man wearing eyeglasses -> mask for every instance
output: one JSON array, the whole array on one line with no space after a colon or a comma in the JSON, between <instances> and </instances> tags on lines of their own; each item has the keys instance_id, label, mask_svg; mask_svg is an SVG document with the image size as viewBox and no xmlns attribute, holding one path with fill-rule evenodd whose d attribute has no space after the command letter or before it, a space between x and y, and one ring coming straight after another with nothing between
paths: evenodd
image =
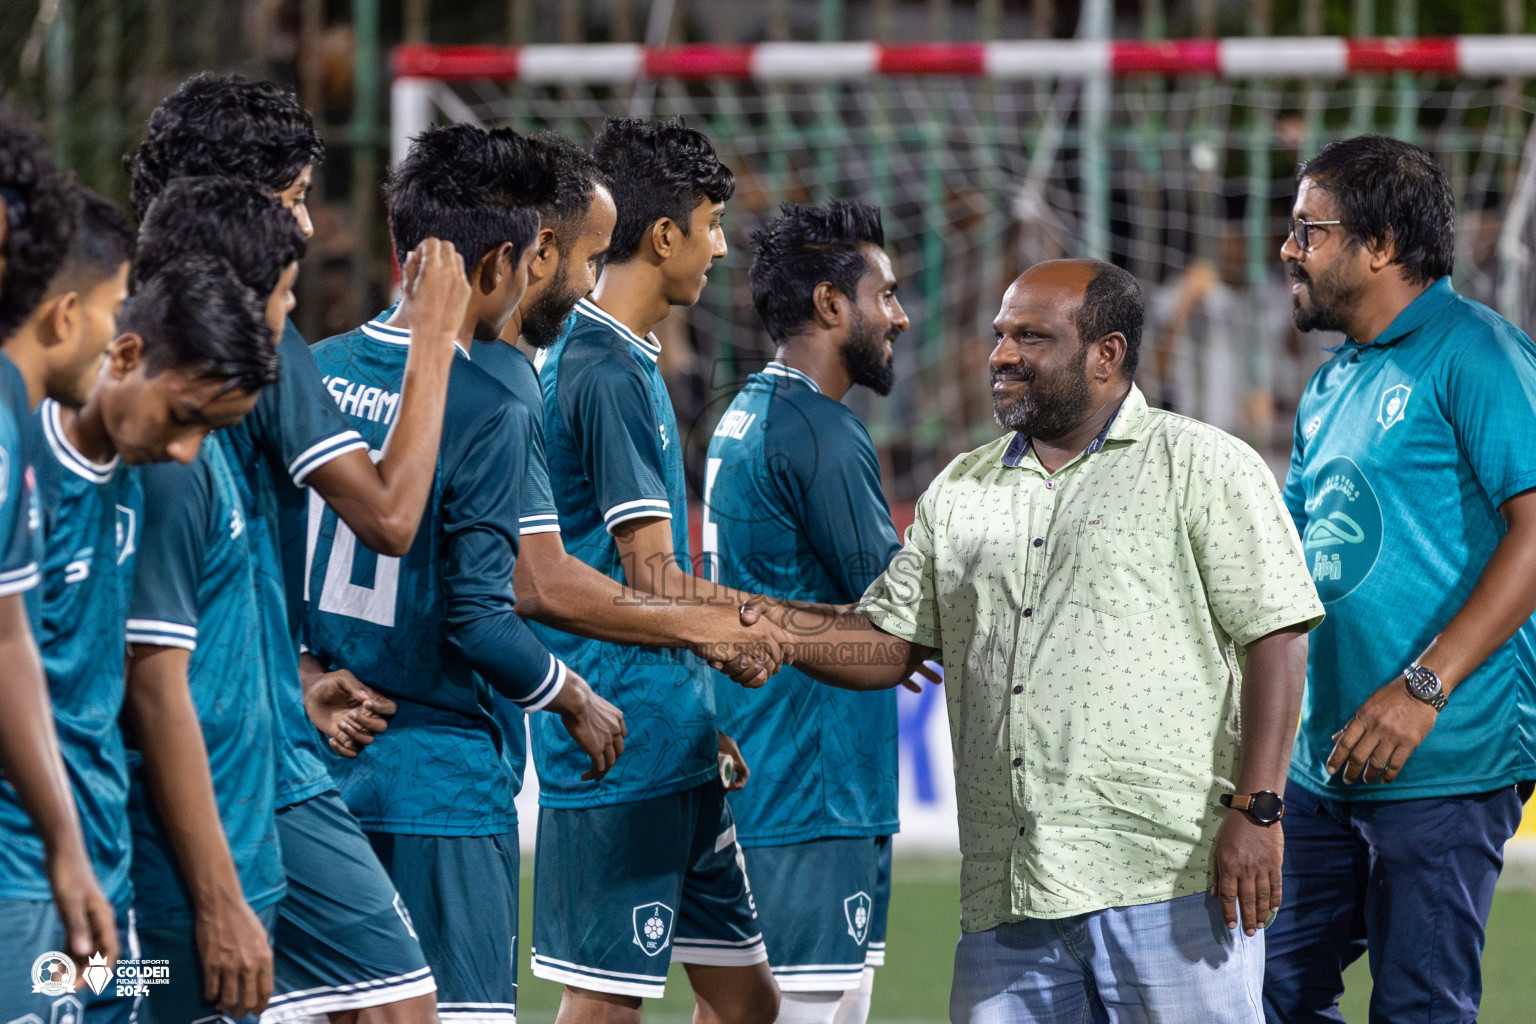
<instances>
[{"instance_id":1,"label":"man wearing eyeglasses","mask_svg":"<svg viewBox=\"0 0 1536 1024\"><path fill-rule=\"evenodd\" d=\"M1291 234L1280 251L1293 282L1294 319L1299 330L1341 330L1347 338L1315 374L1300 401L1285 496L1328 615L1311 636L1307 689L1286 792L1283 905L1268 935L1265 1007L1270 1024L1337 1020L1343 968L1368 951L1373 979L1372 1021L1463 1021L1477 1018L1484 930L1505 842L1518 827L1527 780L1536 779L1536 397L1536 344L1497 313L1456 293L1452 286L1455 204L1445 176L1426 152L1397 140L1367 135L1331 144L1299 168Z\"/></svg>"}]
</instances>

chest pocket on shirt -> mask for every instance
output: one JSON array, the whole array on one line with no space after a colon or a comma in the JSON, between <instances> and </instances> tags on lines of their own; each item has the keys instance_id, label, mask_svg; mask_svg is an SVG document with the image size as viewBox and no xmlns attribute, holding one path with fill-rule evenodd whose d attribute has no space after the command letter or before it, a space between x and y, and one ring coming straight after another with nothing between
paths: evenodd
<instances>
[{"instance_id":1,"label":"chest pocket on shirt","mask_svg":"<svg viewBox=\"0 0 1536 1024\"><path fill-rule=\"evenodd\" d=\"M1175 548L1170 538L1173 525L1149 516L1085 516L1072 538L1070 602L1116 619L1139 615L1167 604L1174 596L1173 566L1169 562Z\"/></svg>"}]
</instances>

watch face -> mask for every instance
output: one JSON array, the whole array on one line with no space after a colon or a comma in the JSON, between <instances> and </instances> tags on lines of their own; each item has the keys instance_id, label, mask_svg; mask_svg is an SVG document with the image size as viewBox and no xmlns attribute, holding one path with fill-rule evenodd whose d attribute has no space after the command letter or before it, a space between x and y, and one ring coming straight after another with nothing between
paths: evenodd
<instances>
[{"instance_id":1,"label":"watch face","mask_svg":"<svg viewBox=\"0 0 1536 1024\"><path fill-rule=\"evenodd\" d=\"M1283 806L1283 801L1278 795L1272 792L1265 791L1252 795L1249 812L1258 822L1271 823L1279 820Z\"/></svg>"},{"instance_id":2,"label":"watch face","mask_svg":"<svg viewBox=\"0 0 1536 1024\"><path fill-rule=\"evenodd\" d=\"M1416 697L1422 700L1427 700L1434 696L1438 688L1438 679L1434 673L1426 670L1414 670L1405 674L1405 681L1411 693Z\"/></svg>"}]
</instances>

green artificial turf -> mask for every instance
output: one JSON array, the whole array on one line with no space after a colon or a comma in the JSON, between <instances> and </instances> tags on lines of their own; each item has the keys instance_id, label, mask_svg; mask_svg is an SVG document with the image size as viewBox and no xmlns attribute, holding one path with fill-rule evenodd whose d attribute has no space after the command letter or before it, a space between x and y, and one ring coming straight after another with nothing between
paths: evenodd
<instances>
[{"instance_id":1,"label":"green artificial turf","mask_svg":"<svg viewBox=\"0 0 1536 1024\"><path fill-rule=\"evenodd\" d=\"M947 1020L947 1004L954 949L958 934L957 861L899 857L895 864L886 967L877 971L871 1024L940 1024ZM1536 1016L1536 973L1530 966L1536 962L1536 872L1510 870L1497 893L1489 924L1484 964L1485 993L1480 1020L1485 1024L1529 1024ZM531 977L528 967L527 939L531 936L531 874L524 872L521 902L519 1024L552 1024L558 1006L560 987ZM664 999L647 1003L647 1019L655 1024L683 1024L691 1019L692 1001L683 970L674 966ZM1370 985L1369 973L1363 958L1347 972L1343 1012L1349 1024L1366 1024Z\"/></svg>"}]
</instances>

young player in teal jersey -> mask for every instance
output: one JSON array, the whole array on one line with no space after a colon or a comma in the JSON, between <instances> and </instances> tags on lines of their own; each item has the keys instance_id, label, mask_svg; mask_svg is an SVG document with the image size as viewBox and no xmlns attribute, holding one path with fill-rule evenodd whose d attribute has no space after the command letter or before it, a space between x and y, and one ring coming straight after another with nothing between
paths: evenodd
<instances>
[{"instance_id":1,"label":"young player in teal jersey","mask_svg":"<svg viewBox=\"0 0 1536 1024\"><path fill-rule=\"evenodd\" d=\"M0 720L0 773L44 845L44 871L64 940L55 949L82 970L92 954L116 955L118 943L113 912L94 876L53 725L47 690L26 599L40 581L40 510L36 501L32 451L23 444L23 426L31 427L29 383L8 356L0 353L0 665L0 701L6 709ZM32 314L66 255L73 219L72 201L66 179L52 166L45 141L7 104L0 102L0 321L0 340L12 334ZM5 980L0 982L0 1010L8 1009L16 986L24 1004L30 999L35 959L20 965L0 956ZM57 934L52 916L42 915L28 935ZM21 939L21 921L3 921L7 935Z\"/></svg>"},{"instance_id":2,"label":"young player in teal jersey","mask_svg":"<svg viewBox=\"0 0 1536 1024\"><path fill-rule=\"evenodd\" d=\"M706 465L702 542L705 573L718 582L778 598L840 605L855 602L900 548L881 486L878 457L866 429L841 399L856 384L886 396L893 385L892 342L909 324L898 300L878 209L836 199L823 207L784 206L780 217L753 236L754 258L750 272L754 303L776 347L775 359L748 380L712 433ZM774 975L784 993L780 1021L802 1024L862 1024L868 1015L873 968L883 963L891 835L897 831L897 723L895 693L838 691L789 668L770 688L721 694L723 729L737 738L745 757L756 767L752 784L731 800Z\"/></svg>"},{"instance_id":3,"label":"young player in teal jersey","mask_svg":"<svg viewBox=\"0 0 1536 1024\"><path fill-rule=\"evenodd\" d=\"M624 706L631 731L624 760L599 789L579 786L579 752L542 721L533 723L534 751L541 784L532 966L535 975L566 984L561 1021L640 1020L643 998L662 995L669 962L684 962L703 1015L740 1024L773 1020L779 997L767 965L716 757L722 749L745 775L738 751L714 728L714 675L691 651L654 651L539 629L547 644ZM541 371L549 465L563 535L571 553L607 576L651 595L692 597L734 608L742 595L688 576L688 537L681 437L657 362L660 347L648 333L674 306L696 303L710 265L727 253L719 222L735 183L703 135L679 124L623 119L608 122L594 143L593 156L614 186L618 220L594 296L578 305L564 335L549 351ZM630 840L594 845L592 835L629 836Z\"/></svg>"},{"instance_id":4,"label":"young player in teal jersey","mask_svg":"<svg viewBox=\"0 0 1536 1024\"><path fill-rule=\"evenodd\" d=\"M80 455L62 426L88 398L124 300L133 236L120 212L107 201L75 185L75 224L67 255L37 308L7 347L46 380L48 397L35 413L44 450L34 467L45 540L38 637L58 736L96 878L114 908L120 950L134 948L128 867L127 768L118 718L123 694L122 650L138 493L137 478L115 463L95 463ZM0 788L0 931L15 937L16 960L0 959L0 993L21 995L20 1002L0 997L0 1016L12 1017L30 1011L46 1018L85 1006L102 1019L128 1021L134 1000L117 998L116 991L47 994L20 985L35 958L63 946L64 934L48 886L45 847L9 785Z\"/></svg>"},{"instance_id":5,"label":"young player in teal jersey","mask_svg":"<svg viewBox=\"0 0 1536 1024\"><path fill-rule=\"evenodd\" d=\"M623 716L541 646L514 610L512 581L533 447L530 415L501 385L469 362L466 351L454 364L440 462L424 527L404 559L363 551L333 511L315 501L306 642L318 669L347 669L388 695L397 705L387 736L333 768L344 795L397 884L437 980L437 1012L443 1020L515 1020L518 853L506 740L489 711L493 691L515 701L523 711L554 710L588 757L588 784L607 773L623 746ZM523 293L538 220L533 204L548 193L550 175L537 149L515 133L459 125L424 131L392 173L387 192L394 243L401 255L435 232L462 253L472 296L456 336L459 343L496 338ZM381 444L391 429L417 311L410 293L392 313L318 346L315 358L341 411L373 445Z\"/></svg>"},{"instance_id":6,"label":"young player in teal jersey","mask_svg":"<svg viewBox=\"0 0 1536 1024\"><path fill-rule=\"evenodd\" d=\"M140 286L119 319L121 332L110 348L91 400L74 427L83 449L96 457L108 449L139 470L144 493L126 632L130 652L123 719L131 757L129 812L133 833L131 880L144 956L171 961L172 985L151 986L150 1007L158 1021L187 1021L211 1014L216 1004L233 1017L249 1013L266 997L254 966L244 979L227 962L241 955L260 962L266 950L265 934L250 907L265 908L283 889L272 818L272 762L264 753L275 742L270 697L265 691L248 545L228 459L215 432L247 412L277 368L263 302L219 261L204 256L171 264ZM193 932L205 957L201 965L193 951Z\"/></svg>"},{"instance_id":7,"label":"young player in teal jersey","mask_svg":"<svg viewBox=\"0 0 1536 1024\"><path fill-rule=\"evenodd\" d=\"M724 599L704 608L691 601L674 603L641 596L564 551L544 460L543 399L533 361L515 343L519 337L536 350L544 350L557 341L578 301L596 285L596 265L608 247L617 217L608 180L586 152L562 136L543 132L531 138L549 154L556 178L555 194L539 206L540 227L525 294L498 340L473 343L470 357L511 391L531 412L537 457L525 502L536 492L548 512L524 511L515 584L519 614L577 635L620 643L707 648L711 653L736 652L741 656L731 664L733 679L754 684L776 668L775 635L762 629L743 630L734 606ZM508 753L519 786L527 755L523 713L508 701L496 700L498 721L509 736Z\"/></svg>"},{"instance_id":8,"label":"young player in teal jersey","mask_svg":"<svg viewBox=\"0 0 1536 1024\"><path fill-rule=\"evenodd\" d=\"M306 718L296 652L289 641L276 539L268 519L256 514L252 474L236 472L246 506L248 541L258 558L253 576L266 638L268 676L279 725L277 807L288 893L278 909L273 1000L266 1013L274 1020L385 1006L417 1016L430 1015L434 984L419 942L400 910L398 893L359 827L346 810L321 759L315 726L334 732L352 711L352 695L363 688L337 674L312 688L315 722ZM251 288L279 297L272 280L301 255L305 243L293 218L256 184L231 178L182 178L171 183L150 205L141 230L139 268L145 274L186 252L206 251L227 259ZM422 330L459 320L467 288L457 262L444 259L424 268L414 254L406 263L407 285L420 299ZM304 420L306 407L289 405L298 393L278 385L276 404L267 390L251 416L278 409L288 422ZM244 421L229 432L230 449L247 468L261 463L238 443L252 436ZM275 329L283 330L285 308L268 308ZM314 365L306 349L301 358Z\"/></svg>"}]
</instances>

